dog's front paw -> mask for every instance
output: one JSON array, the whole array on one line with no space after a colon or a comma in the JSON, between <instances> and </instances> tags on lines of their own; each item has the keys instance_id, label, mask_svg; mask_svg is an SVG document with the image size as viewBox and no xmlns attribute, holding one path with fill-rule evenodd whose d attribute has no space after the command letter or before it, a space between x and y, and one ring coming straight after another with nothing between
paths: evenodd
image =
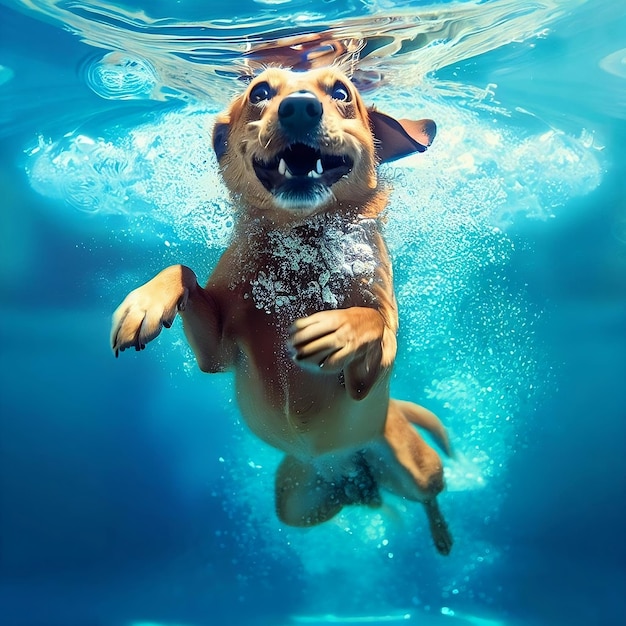
<instances>
[{"instance_id":1,"label":"dog's front paw","mask_svg":"<svg viewBox=\"0 0 626 626\"><path fill-rule=\"evenodd\" d=\"M150 281L142 286L130 292L113 314L111 336L111 346L116 356L127 348L133 347L138 351L144 349L147 343L156 337L163 327L169 328L172 324L177 313L186 307L189 291L180 278L180 274L175 266L165 270Z\"/></svg>"},{"instance_id":2,"label":"dog's front paw","mask_svg":"<svg viewBox=\"0 0 626 626\"><path fill-rule=\"evenodd\" d=\"M385 354L385 325L382 317L375 309L360 307L323 311L298 320L291 326L290 347L295 360L303 367L334 372L344 370L348 390L353 397L358 399L365 397L389 359Z\"/></svg>"},{"instance_id":3,"label":"dog's front paw","mask_svg":"<svg viewBox=\"0 0 626 626\"><path fill-rule=\"evenodd\" d=\"M353 360L370 352L370 359L376 360L380 357L382 340L384 331L384 323L380 314L373 309L360 307L323 311L298 320L292 325L290 341L295 360L304 366L310 366L333 371L341 370Z\"/></svg>"},{"instance_id":4,"label":"dog's front paw","mask_svg":"<svg viewBox=\"0 0 626 626\"><path fill-rule=\"evenodd\" d=\"M327 371L340 371L357 354L365 343L382 337L383 325L381 316L372 309L353 308L318 312L310 316L296 320L290 330L290 347L295 360L304 367L323 368ZM379 328L372 329L373 320L378 323Z\"/></svg>"}]
</instances>

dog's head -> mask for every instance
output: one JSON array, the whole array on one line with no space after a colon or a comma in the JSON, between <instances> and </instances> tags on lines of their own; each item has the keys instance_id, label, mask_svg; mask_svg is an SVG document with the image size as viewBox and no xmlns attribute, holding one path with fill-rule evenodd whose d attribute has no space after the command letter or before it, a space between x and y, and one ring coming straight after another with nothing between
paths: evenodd
<instances>
[{"instance_id":1,"label":"dog's head","mask_svg":"<svg viewBox=\"0 0 626 626\"><path fill-rule=\"evenodd\" d=\"M359 94L347 77L336 69L328 68L301 73L271 67L254 79L244 94L234 100L227 112L218 118L213 132L213 144L226 185L248 209L274 212L273 219L289 221L337 206L347 207L366 212L379 192L376 170L377 163L390 161L427 148L435 134L435 124L430 120L396 120L373 109L366 108Z\"/></svg>"}]
</instances>

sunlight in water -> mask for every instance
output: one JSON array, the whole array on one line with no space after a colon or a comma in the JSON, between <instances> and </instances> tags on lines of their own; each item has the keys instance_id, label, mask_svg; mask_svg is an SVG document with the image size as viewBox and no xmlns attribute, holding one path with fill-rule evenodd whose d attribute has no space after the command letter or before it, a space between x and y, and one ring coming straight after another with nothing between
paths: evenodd
<instances>
[{"instance_id":1,"label":"sunlight in water","mask_svg":"<svg viewBox=\"0 0 626 626\"><path fill-rule=\"evenodd\" d=\"M407 621L411 619L411 613L401 613L403 614L392 615L370 616L358 616L344 617L331 614L316 616L308 616L300 615L292 616L291 620L297 624L377 624L399 622Z\"/></svg>"},{"instance_id":2,"label":"sunlight in water","mask_svg":"<svg viewBox=\"0 0 626 626\"><path fill-rule=\"evenodd\" d=\"M13 79L14 74L13 70L6 66L0 65L0 85L8 82Z\"/></svg>"}]
</instances>

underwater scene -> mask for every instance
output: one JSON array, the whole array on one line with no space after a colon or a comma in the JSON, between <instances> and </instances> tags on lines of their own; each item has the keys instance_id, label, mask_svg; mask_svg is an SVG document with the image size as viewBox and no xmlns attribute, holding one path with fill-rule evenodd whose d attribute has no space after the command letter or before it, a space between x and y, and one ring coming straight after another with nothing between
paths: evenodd
<instances>
[{"instance_id":1,"label":"underwater scene","mask_svg":"<svg viewBox=\"0 0 626 626\"><path fill-rule=\"evenodd\" d=\"M115 0L0 0L0 313L0 626L272 626L400 623L425 626L608 626L626 624L626 4L613 0L470 0L427 2L415 0ZM253 435L240 416L232 373L202 373L177 319L141 352L127 351L116 360L110 344L111 316L126 294L170 264L190 265L203 285L232 238L237 216L219 174L211 136L216 117L267 65L303 70L332 65L350 75L366 104L397 118L434 119L438 132L428 151L380 165L379 175L391 191L384 222L399 312L398 346L390 394L426 406L444 422L455 454L443 457L446 488L437 498L455 542L448 556L436 552L421 505L386 493L382 507L349 506L320 526L299 529L280 522L274 507L274 476L283 454ZM277 303L278 283L263 286Z\"/></svg>"}]
</instances>

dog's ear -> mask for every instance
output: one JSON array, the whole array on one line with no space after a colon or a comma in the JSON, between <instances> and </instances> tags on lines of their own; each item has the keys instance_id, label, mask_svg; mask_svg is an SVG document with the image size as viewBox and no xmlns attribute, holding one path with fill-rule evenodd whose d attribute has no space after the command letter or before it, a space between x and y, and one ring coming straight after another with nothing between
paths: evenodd
<instances>
[{"instance_id":1,"label":"dog's ear","mask_svg":"<svg viewBox=\"0 0 626 626\"><path fill-rule=\"evenodd\" d=\"M235 99L231 104L228 110L218 115L215 122L212 139L214 151L218 160L221 160L228 148L228 144L231 127L237 123L241 115L242 109L244 105L244 96L242 95Z\"/></svg>"},{"instance_id":2,"label":"dog's ear","mask_svg":"<svg viewBox=\"0 0 626 626\"><path fill-rule=\"evenodd\" d=\"M213 136L212 138L214 151L218 160L219 161L227 150L229 133L230 131L230 123L227 121L222 121L218 120L215 125L213 131Z\"/></svg>"},{"instance_id":3,"label":"dog's ear","mask_svg":"<svg viewBox=\"0 0 626 626\"><path fill-rule=\"evenodd\" d=\"M379 162L383 163L393 161L417 152L423 152L431 145L436 133L436 125L433 120L425 119L415 121L404 119L398 120L372 108L368 109L370 123L375 142L376 155Z\"/></svg>"}]
</instances>

